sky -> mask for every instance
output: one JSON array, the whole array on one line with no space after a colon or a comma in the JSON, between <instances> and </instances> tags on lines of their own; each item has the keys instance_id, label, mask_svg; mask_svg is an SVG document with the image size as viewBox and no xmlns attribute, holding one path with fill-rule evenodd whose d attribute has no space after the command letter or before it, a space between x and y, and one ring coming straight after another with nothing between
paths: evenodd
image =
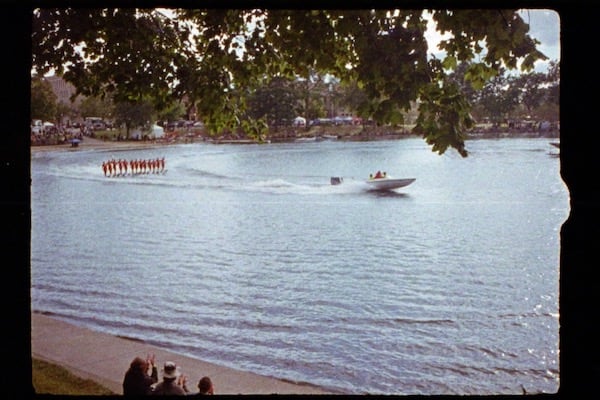
<instances>
[{"instance_id":1,"label":"sky","mask_svg":"<svg viewBox=\"0 0 600 400\"><path fill-rule=\"evenodd\" d=\"M524 10L520 12L521 16L525 22L530 24L530 36L541 42L537 48L550 59L543 62L537 62L535 68L537 72L545 72L548 65L548 61L560 61L560 16L556 11L547 9L541 9L539 10Z\"/></svg>"}]
</instances>

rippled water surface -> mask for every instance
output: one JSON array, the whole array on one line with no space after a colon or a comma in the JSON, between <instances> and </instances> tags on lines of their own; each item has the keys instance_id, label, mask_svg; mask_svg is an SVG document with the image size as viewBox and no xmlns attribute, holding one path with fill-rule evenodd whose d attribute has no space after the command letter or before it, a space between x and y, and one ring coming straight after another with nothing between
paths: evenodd
<instances>
[{"instance_id":1,"label":"rippled water surface","mask_svg":"<svg viewBox=\"0 0 600 400\"><path fill-rule=\"evenodd\" d=\"M511 139L468 141L469 157L464 159L451 150L439 157L420 138L394 141L353 143L333 141L260 145L214 145L202 143L123 151L69 151L32 154L31 300L33 310L54 313L68 321L104 332L138 338L174 351L242 370L319 385L341 393L410 394L475 394L556 392L559 386L558 321L558 292L560 227L569 214L568 192L559 175L560 162L547 139ZM145 159L165 156L167 173L109 178L102 176L101 163L110 158ZM378 168L397 178L417 178L412 185L386 193L368 192L364 179ZM333 187L329 182L331 175L344 177L344 183Z\"/></svg>"}]
</instances>

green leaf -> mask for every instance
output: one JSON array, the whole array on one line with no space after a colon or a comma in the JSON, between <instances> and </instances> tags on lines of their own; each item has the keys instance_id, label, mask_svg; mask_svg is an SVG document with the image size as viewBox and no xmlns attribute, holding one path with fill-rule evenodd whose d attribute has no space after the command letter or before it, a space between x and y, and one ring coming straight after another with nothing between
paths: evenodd
<instances>
[{"instance_id":1,"label":"green leaf","mask_svg":"<svg viewBox=\"0 0 600 400\"><path fill-rule=\"evenodd\" d=\"M457 61L456 57L452 56L446 56L442 62L443 68L453 70L457 67Z\"/></svg>"}]
</instances>

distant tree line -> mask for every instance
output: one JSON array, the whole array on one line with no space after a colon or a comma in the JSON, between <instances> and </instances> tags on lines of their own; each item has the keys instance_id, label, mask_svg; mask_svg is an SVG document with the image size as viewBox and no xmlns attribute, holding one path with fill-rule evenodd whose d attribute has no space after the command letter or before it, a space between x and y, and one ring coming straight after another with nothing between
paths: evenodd
<instances>
[{"instance_id":1,"label":"distant tree line","mask_svg":"<svg viewBox=\"0 0 600 400\"><path fill-rule=\"evenodd\" d=\"M246 111L249 119L261 121L274 131L282 127L291 126L295 117L300 116L306 119L308 128L312 122L322 119L332 119L341 114L361 117L364 124L369 123L369 115L364 111L368 104L368 96L356 81L344 84L333 76L321 76L314 73L304 78L285 78L277 76L266 80L252 91L244 91L240 93L247 105ZM448 79L457 84L470 104L472 117L476 123L488 122L496 127L511 120L559 121L559 105L560 63L552 61L547 73L534 72L512 75L501 69L501 74L487 81L481 90L474 90L465 77L468 70L468 63L461 63ZM78 107L58 103L50 85L37 76L32 79L31 102L31 119L59 120L67 114L74 116L100 116L113 121L119 126L125 126L128 133L134 127L147 125L151 121L172 121L194 119L202 119L202 115L189 117L194 106L183 101L173 101L159 111L154 108L152 101L130 102L115 102L108 98L85 97ZM415 123L418 115L416 101L409 110L388 110L390 124L394 126L401 124L411 125Z\"/></svg>"},{"instance_id":2,"label":"distant tree line","mask_svg":"<svg viewBox=\"0 0 600 400\"><path fill-rule=\"evenodd\" d=\"M502 69L500 74L490 80L478 91L473 90L469 85L465 84L464 74L467 69L462 63L450 77L458 83L472 106L471 113L476 122L488 121L497 126L509 120L528 120L558 122L560 118L559 111L560 107L560 64L556 61L550 61L547 73L534 72L516 75L508 74L506 70Z\"/></svg>"}]
</instances>

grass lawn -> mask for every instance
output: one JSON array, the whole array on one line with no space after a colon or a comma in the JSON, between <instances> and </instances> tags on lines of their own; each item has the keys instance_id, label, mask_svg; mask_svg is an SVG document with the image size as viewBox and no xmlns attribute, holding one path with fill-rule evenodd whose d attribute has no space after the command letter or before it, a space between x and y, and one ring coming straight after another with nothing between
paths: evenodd
<instances>
[{"instance_id":1,"label":"grass lawn","mask_svg":"<svg viewBox=\"0 0 600 400\"><path fill-rule=\"evenodd\" d=\"M94 395L114 395L115 393L93 381L76 376L63 367L34 358L32 361L32 382L34 389L37 394L86 395L96 396Z\"/></svg>"}]
</instances>

